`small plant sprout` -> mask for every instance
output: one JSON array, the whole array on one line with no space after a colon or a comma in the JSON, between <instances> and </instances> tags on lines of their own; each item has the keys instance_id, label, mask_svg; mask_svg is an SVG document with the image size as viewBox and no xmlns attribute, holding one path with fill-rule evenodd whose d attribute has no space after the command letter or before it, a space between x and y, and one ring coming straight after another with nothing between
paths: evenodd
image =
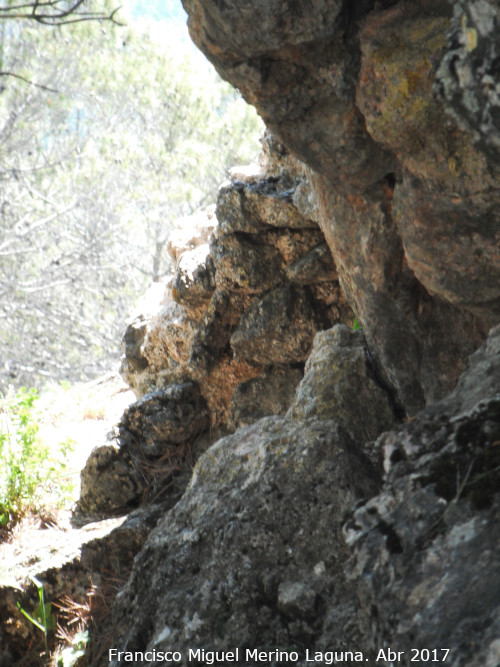
<instances>
[{"instance_id":1,"label":"small plant sprout","mask_svg":"<svg viewBox=\"0 0 500 667\"><path fill-rule=\"evenodd\" d=\"M48 653L48 632L54 629L56 624L56 619L52 611L50 603L45 603L44 600L43 584L39 580L34 577L30 577L32 581L38 589L39 602L31 615L26 610L22 608L21 604L17 601L17 605L21 613L36 627L43 633L44 639L45 649Z\"/></svg>"}]
</instances>

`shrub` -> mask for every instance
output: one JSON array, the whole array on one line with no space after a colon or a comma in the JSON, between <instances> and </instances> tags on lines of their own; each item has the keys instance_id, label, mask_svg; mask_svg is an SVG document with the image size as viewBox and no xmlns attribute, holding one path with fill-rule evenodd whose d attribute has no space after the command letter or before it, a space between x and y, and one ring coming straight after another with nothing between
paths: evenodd
<instances>
[{"instance_id":1,"label":"shrub","mask_svg":"<svg viewBox=\"0 0 500 667\"><path fill-rule=\"evenodd\" d=\"M51 451L41 441L34 406L38 398L37 390L23 388L14 395L0 396L0 525L6 526L29 511L35 514L41 514L48 498L49 494L57 493L59 500L56 505L65 500L71 492L71 484L68 480L65 470L65 461L66 455L71 446L70 441L58 445L58 451Z\"/></svg>"}]
</instances>

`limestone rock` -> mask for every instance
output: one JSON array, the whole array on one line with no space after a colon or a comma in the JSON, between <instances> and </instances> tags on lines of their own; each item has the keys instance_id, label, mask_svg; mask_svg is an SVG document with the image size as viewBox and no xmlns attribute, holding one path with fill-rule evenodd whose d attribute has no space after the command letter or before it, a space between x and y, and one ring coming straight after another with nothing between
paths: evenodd
<instances>
[{"instance_id":1,"label":"limestone rock","mask_svg":"<svg viewBox=\"0 0 500 667\"><path fill-rule=\"evenodd\" d=\"M217 207L217 217L220 222L221 233L228 234L238 232L256 233L267 226L295 228L316 228L316 222L305 219L294 204L294 196L297 183L289 177L282 177L278 179L270 177L261 178L254 183L244 183L240 181L234 181L223 185L219 191Z\"/></svg>"},{"instance_id":2,"label":"limestone rock","mask_svg":"<svg viewBox=\"0 0 500 667\"><path fill-rule=\"evenodd\" d=\"M265 365L284 365L285 374L304 361L315 332L341 321L352 322L354 316L340 288L337 273L323 234L313 219L317 214L306 168L269 135L263 142L272 173L257 168L233 170L231 179L219 191L216 213L204 211L180 222L187 230L174 230L168 248L176 263L174 276L152 290L150 296L131 320L125 333L122 373L139 398L174 384L190 380L196 382L207 405L211 427L223 427L229 423L232 396L237 386L262 375ZM269 406L263 407L257 414L268 414ZM264 339L275 334L279 337L273 342ZM259 319L259 310L266 315ZM270 313L276 305L278 312Z\"/></svg>"},{"instance_id":3,"label":"limestone rock","mask_svg":"<svg viewBox=\"0 0 500 667\"><path fill-rule=\"evenodd\" d=\"M286 180L293 180L294 188L291 195L293 205L302 215L304 219L319 224L319 216L317 203L313 194L309 177L310 171L305 163L295 157L278 139L272 132L266 130L261 139L262 150L260 157L261 171L269 177L278 179L284 175Z\"/></svg>"},{"instance_id":4,"label":"limestone rock","mask_svg":"<svg viewBox=\"0 0 500 667\"><path fill-rule=\"evenodd\" d=\"M320 244L285 269L290 282L300 284L308 284L326 282L337 279L337 273L327 244Z\"/></svg>"},{"instance_id":5,"label":"limestone rock","mask_svg":"<svg viewBox=\"0 0 500 667\"><path fill-rule=\"evenodd\" d=\"M252 305L244 314L239 325L231 337L231 346L236 356L260 364L283 364L304 361L308 355L316 329L314 314L304 289L289 287L285 287L274 290Z\"/></svg>"},{"instance_id":6,"label":"limestone rock","mask_svg":"<svg viewBox=\"0 0 500 667\"><path fill-rule=\"evenodd\" d=\"M165 284L155 282L146 294L146 298L139 308L139 312L129 320L123 339L123 353L121 367L121 374L134 392L139 397L151 392L168 383L186 375L183 366L189 358L192 341L195 335L202 313L198 307L185 308L176 301L173 287L173 277Z\"/></svg>"},{"instance_id":7,"label":"limestone rock","mask_svg":"<svg viewBox=\"0 0 500 667\"><path fill-rule=\"evenodd\" d=\"M184 0L191 36L222 76L238 87L277 137L273 144L281 158L266 160L275 174L281 175L280 165L298 156L310 169L315 215L305 217L318 219L332 254L340 282L363 329L379 375L391 387L401 407L410 415L451 391L472 352L478 347L500 315L499 219L499 177L496 111L495 55L498 50L497 5L491 0L331 3L316 0L312 2L254 3L241 13L236 0Z\"/></svg>"},{"instance_id":8,"label":"limestone rock","mask_svg":"<svg viewBox=\"0 0 500 667\"><path fill-rule=\"evenodd\" d=\"M136 470L128 453L121 451L118 445L115 443L100 445L93 450L80 474L81 488L77 509L77 514L92 517L107 516L118 509L124 512L128 508L136 506L144 490L144 483L138 470Z\"/></svg>"},{"instance_id":9,"label":"limestone rock","mask_svg":"<svg viewBox=\"0 0 500 667\"><path fill-rule=\"evenodd\" d=\"M500 157L499 88L497 61L500 46L498 4L491 0L460 0L454 3L454 14L447 37L449 46L439 68L436 83L436 88L446 103L447 108L457 119L461 126L468 131L477 147L494 160L498 161Z\"/></svg>"},{"instance_id":10,"label":"limestone rock","mask_svg":"<svg viewBox=\"0 0 500 667\"><path fill-rule=\"evenodd\" d=\"M500 328L496 327L485 347L472 357L470 367L451 396L423 410L414 421L381 437L379 443L384 452L387 477L382 493L358 508L346 526L347 543L353 551L350 567L351 576L357 581L359 598L373 627L372 647L391 644L409 653L412 648L449 648L451 665L494 665L498 655L500 569L498 555L500 545L499 444L500 426Z\"/></svg>"},{"instance_id":11,"label":"limestone rock","mask_svg":"<svg viewBox=\"0 0 500 667\"><path fill-rule=\"evenodd\" d=\"M297 385L302 381L303 373L299 368L292 368L286 367L273 367L267 370L264 375L247 381L238 385L233 395L231 403L231 422L235 427L248 425L263 417L273 415L284 415L294 400Z\"/></svg>"},{"instance_id":12,"label":"limestone rock","mask_svg":"<svg viewBox=\"0 0 500 667\"><path fill-rule=\"evenodd\" d=\"M364 337L361 331L353 331L344 325L339 325L331 329L316 334L312 350L306 362L304 378L298 388L295 399L288 413L289 417L298 420L313 418L335 420L359 443L374 440L379 434L392 426L396 420L393 407L387 391L378 383L368 354Z\"/></svg>"},{"instance_id":13,"label":"limestone rock","mask_svg":"<svg viewBox=\"0 0 500 667\"><path fill-rule=\"evenodd\" d=\"M81 473L81 491L77 506L77 516L82 517L103 517L117 513L124 513L148 499L160 494L164 501L167 497L172 505L178 500L187 483L191 468L199 452L198 448L193 444L197 436L208 427L208 413L206 404L196 384L190 381L171 385L165 389L149 394L131 405L126 409L113 435L113 442L99 446L92 451Z\"/></svg>"},{"instance_id":14,"label":"limestone rock","mask_svg":"<svg viewBox=\"0 0 500 667\"><path fill-rule=\"evenodd\" d=\"M124 376L130 375L130 376L143 370L147 367L148 363L146 358L141 354L141 348L147 329L147 320L142 317L138 317L130 321L123 336L123 341L124 354L126 361L126 369L124 364L122 367L122 372Z\"/></svg>"},{"instance_id":15,"label":"limestone rock","mask_svg":"<svg viewBox=\"0 0 500 667\"><path fill-rule=\"evenodd\" d=\"M385 454L386 479L381 487L378 470L336 422L323 419L321 395L306 419L267 417L218 441L199 459L185 495L159 523L136 559L132 576L116 600L114 642L129 651L178 650L184 655L180 663L187 665L188 649L225 650L235 646L263 649L270 646L313 652L331 649L333 637L338 652L356 647L368 661L374 661L381 647L391 646L412 656L411 651L450 649L451 665L494 665L497 658L500 602L499 533L500 329L496 327L485 345L473 355L453 394L425 409L415 419L380 436L377 444ZM335 358L355 385L355 375L366 377L366 364L361 333L339 327L319 335L304 377L305 385ZM381 403L374 389L366 394L365 411L369 416ZM340 381L336 403L342 403L352 387ZM301 393L307 410L313 394ZM299 409L301 388L293 409ZM352 421L363 419L357 412Z\"/></svg>"},{"instance_id":16,"label":"limestone rock","mask_svg":"<svg viewBox=\"0 0 500 667\"><path fill-rule=\"evenodd\" d=\"M162 454L165 448L172 444L177 444L191 439L205 429L208 424L208 414L205 401L201 395L198 387L193 381L187 381L182 383L174 384L146 396L129 406L125 411L119 425L119 430L127 435L121 433L120 438L127 443L132 450L138 449L146 453L157 455Z\"/></svg>"},{"instance_id":17,"label":"limestone rock","mask_svg":"<svg viewBox=\"0 0 500 667\"><path fill-rule=\"evenodd\" d=\"M219 441L198 461L191 484L180 502L153 532L135 564L133 576L117 598L115 609L116 631L113 641L124 650L180 650L184 655L181 665L187 665L187 648L224 649L231 647L310 647L326 625L339 648L360 644L353 621L357 603L343 580L342 565L346 556L341 539L340 520L345 510L359 497L371 495L377 488L377 473L333 421L297 424L278 417L268 417Z\"/></svg>"},{"instance_id":18,"label":"limestone rock","mask_svg":"<svg viewBox=\"0 0 500 667\"><path fill-rule=\"evenodd\" d=\"M194 306L200 305L209 300L215 288L215 272L212 257L210 256L208 244L203 244L190 251L184 252L180 257L177 266L174 287L176 300Z\"/></svg>"},{"instance_id":19,"label":"limestone rock","mask_svg":"<svg viewBox=\"0 0 500 667\"><path fill-rule=\"evenodd\" d=\"M124 353L121 371L131 387L135 384L132 380L134 375L138 375L148 367L148 360L143 353L143 345L146 334L148 330L148 324L151 318L155 316L161 310L168 298L168 286L160 283L153 283L141 299L135 312L128 321L122 342Z\"/></svg>"},{"instance_id":20,"label":"limestone rock","mask_svg":"<svg viewBox=\"0 0 500 667\"><path fill-rule=\"evenodd\" d=\"M280 284L284 279L282 271L282 259L280 253L275 247L257 242L246 235L240 234L223 235L212 246L213 259L216 266L216 284L219 289L234 290L240 289L252 294L264 292Z\"/></svg>"},{"instance_id":21,"label":"limestone rock","mask_svg":"<svg viewBox=\"0 0 500 667\"><path fill-rule=\"evenodd\" d=\"M497 216L499 191L499 167L472 146L471 136L450 120L443 122L444 105L435 97L433 85L440 60L449 61L446 36L451 21L448 16L419 15L396 18L389 14L369 17L361 36L363 55L357 95L371 135L397 155L402 167L401 177L397 179L392 203L397 227L404 244L405 257L412 272L430 293L477 312L491 312L494 303L500 299L500 266L495 256L500 239L500 222ZM475 251L471 262L472 246Z\"/></svg>"}]
</instances>

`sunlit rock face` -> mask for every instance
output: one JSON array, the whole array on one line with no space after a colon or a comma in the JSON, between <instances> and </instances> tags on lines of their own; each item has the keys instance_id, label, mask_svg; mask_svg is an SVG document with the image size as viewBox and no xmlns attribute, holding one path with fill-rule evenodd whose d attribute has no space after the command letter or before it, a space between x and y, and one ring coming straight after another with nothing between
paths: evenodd
<instances>
[{"instance_id":1,"label":"sunlit rock face","mask_svg":"<svg viewBox=\"0 0 500 667\"><path fill-rule=\"evenodd\" d=\"M410 656L431 656L442 662L447 655L453 667L498 665L499 597L499 549L500 327L495 328L486 343L473 355L453 394L421 411L415 419L394 427L387 395L367 378L361 334L340 325L317 335L292 407L285 417L270 415L221 439L200 457L185 493L169 513L160 520L135 560L131 577L116 599L114 643L130 653L138 652L134 664L146 665L146 651L179 651L178 665L190 665L190 648L224 652L234 648L264 651L271 647L297 652L297 666L312 664L309 656L335 650L340 654L355 647L362 657L343 661L352 666L360 661L388 665L393 661L378 652L386 646ZM336 384L332 392L322 382L331 367ZM390 427L368 446L365 440ZM384 479L378 454L382 454Z\"/></svg>"},{"instance_id":2,"label":"sunlit rock face","mask_svg":"<svg viewBox=\"0 0 500 667\"><path fill-rule=\"evenodd\" d=\"M139 398L180 383L195 382L207 407L209 427L227 426L231 421L231 402L236 389L254 378L259 386L267 385L272 377L294 378L276 403L263 398L261 407L254 403L255 417L275 413L271 406L279 404L278 412L282 414L288 409L316 333L340 322L352 324L354 317L341 289L336 269L324 235L317 223L318 212L304 165L292 157L275 138L268 134L264 139L261 168L232 170L231 178L220 187L216 206L182 221L169 239L168 249L175 266L173 275L166 284L153 286L125 331L122 373ZM247 389L238 392L240 406L232 410L245 413L244 422L248 423L250 413L241 402Z\"/></svg>"},{"instance_id":3,"label":"sunlit rock face","mask_svg":"<svg viewBox=\"0 0 500 667\"><path fill-rule=\"evenodd\" d=\"M393 658L379 649L390 646L420 660L444 658L441 649L450 649L450 665L496 667L499 661L499 456L500 428L499 327L489 329L500 317L499 165L496 109L498 4L488 0L386 0L351 2L316 0L184 0L192 37L226 79L237 85L272 130L264 142L265 169L258 175L242 169L220 189L216 211L218 222L208 236L172 252L177 270L155 313L131 323L125 342L124 372L142 399L141 409L178 383L194 389L203 429L212 424L233 430L200 455L184 494L152 532L115 604L115 643L127 651L181 650L180 664L189 664L189 647L212 650L285 648L297 650L299 667L313 654L321 665L327 650L359 649L361 657L336 657L336 661L392 664ZM151 428L145 423L137 434L147 447Z\"/></svg>"},{"instance_id":4,"label":"sunlit rock face","mask_svg":"<svg viewBox=\"0 0 500 667\"><path fill-rule=\"evenodd\" d=\"M331 251L342 286L366 334L374 361L405 411L412 415L428 401L440 398L453 387L466 360L500 316L500 260L498 98L495 58L498 41L498 7L493 1L325 2L321 0L241 3L234 0L184 0L192 37L223 76L238 87L281 141L310 168L319 222Z\"/></svg>"}]
</instances>

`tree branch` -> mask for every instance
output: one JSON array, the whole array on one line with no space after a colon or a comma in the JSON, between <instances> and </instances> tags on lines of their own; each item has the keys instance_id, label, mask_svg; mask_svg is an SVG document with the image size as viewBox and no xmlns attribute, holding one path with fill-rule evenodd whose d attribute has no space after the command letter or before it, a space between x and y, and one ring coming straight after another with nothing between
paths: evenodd
<instances>
[{"instance_id":1,"label":"tree branch","mask_svg":"<svg viewBox=\"0 0 500 667\"><path fill-rule=\"evenodd\" d=\"M103 12L85 11L77 11L84 4L85 0L76 0L70 7L63 9L57 8L63 0L50 0L43 2L35 1L6 7L0 7L0 20L20 20L22 19L33 20L41 24L53 26L65 25L71 23L86 21L110 21L117 25L124 25L114 17L121 7L116 8L109 14Z\"/></svg>"},{"instance_id":2,"label":"tree branch","mask_svg":"<svg viewBox=\"0 0 500 667\"><path fill-rule=\"evenodd\" d=\"M20 75L12 72L4 71L0 71L0 76L8 76L16 78L28 84L49 92L57 93L61 92L56 89L31 81Z\"/></svg>"}]
</instances>

